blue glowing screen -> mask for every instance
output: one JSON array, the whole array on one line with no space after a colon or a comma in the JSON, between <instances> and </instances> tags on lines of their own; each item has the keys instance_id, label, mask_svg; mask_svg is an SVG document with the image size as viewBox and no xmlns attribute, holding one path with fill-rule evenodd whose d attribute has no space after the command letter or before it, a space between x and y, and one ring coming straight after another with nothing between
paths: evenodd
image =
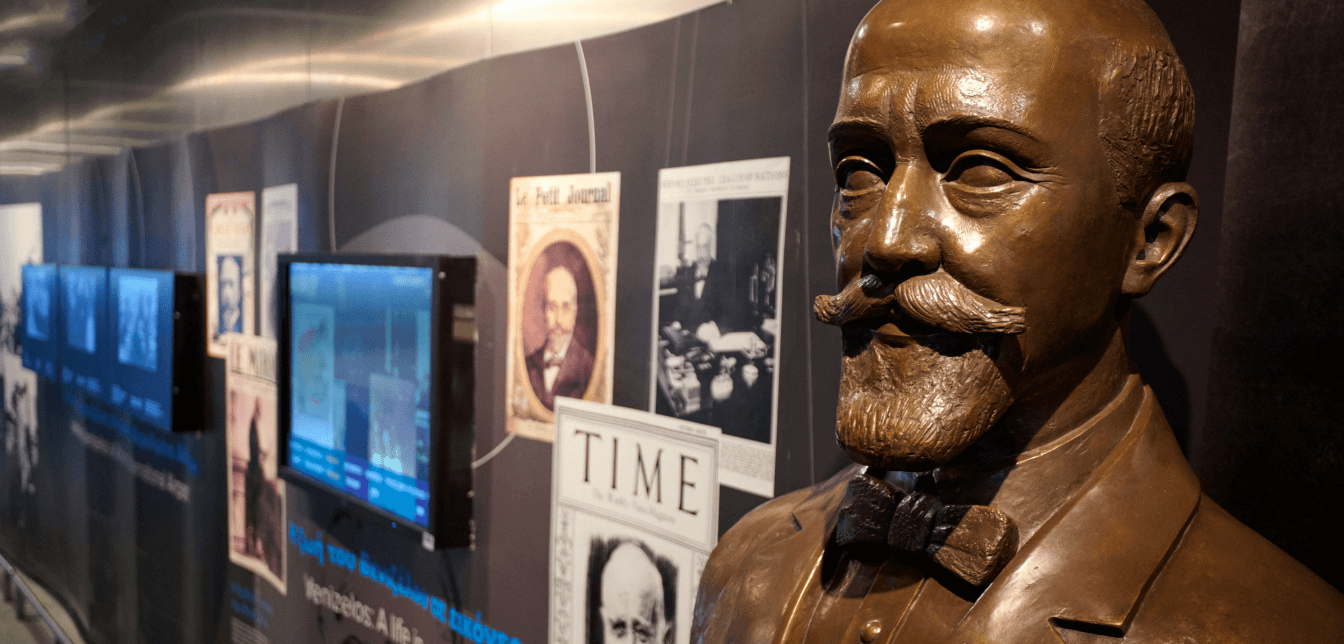
<instances>
[{"instance_id":1,"label":"blue glowing screen","mask_svg":"<svg viewBox=\"0 0 1344 644\"><path fill-rule=\"evenodd\" d=\"M25 367L32 370L40 377L52 380L58 380L58 360L61 328L59 324L59 293L57 287L57 266L50 264L22 266L22 302L20 308L23 333L22 342L22 362Z\"/></svg>"},{"instance_id":2,"label":"blue glowing screen","mask_svg":"<svg viewBox=\"0 0 1344 644\"><path fill-rule=\"evenodd\" d=\"M162 429L171 429L173 337L173 294L174 276L173 272L129 269L111 269L109 275L109 291L110 325L115 337L115 346L111 347L114 359L109 366L111 377L109 402L138 418Z\"/></svg>"},{"instance_id":3,"label":"blue glowing screen","mask_svg":"<svg viewBox=\"0 0 1344 644\"><path fill-rule=\"evenodd\" d=\"M289 265L290 446L289 466L332 488L354 496L427 528L430 433L429 409L433 272L428 268L335 264L297 263Z\"/></svg>"},{"instance_id":4,"label":"blue glowing screen","mask_svg":"<svg viewBox=\"0 0 1344 644\"><path fill-rule=\"evenodd\" d=\"M63 330L57 332L61 370L61 382L67 393L80 392L108 402L110 396L109 379L110 360L115 360L115 352L110 345L106 313L108 269L101 267L69 266L61 265L58 270L60 308Z\"/></svg>"}]
</instances>

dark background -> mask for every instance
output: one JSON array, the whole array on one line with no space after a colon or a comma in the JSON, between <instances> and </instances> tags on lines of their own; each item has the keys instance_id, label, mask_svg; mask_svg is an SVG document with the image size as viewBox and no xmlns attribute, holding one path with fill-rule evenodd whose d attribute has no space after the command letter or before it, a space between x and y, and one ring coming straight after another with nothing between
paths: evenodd
<instances>
[{"instance_id":1,"label":"dark background","mask_svg":"<svg viewBox=\"0 0 1344 644\"><path fill-rule=\"evenodd\" d=\"M1132 312L1131 355L1153 387L1191 462L1212 498L1337 586L1344 585L1344 559L1329 530L1343 485L1336 338L1341 320L1339 156L1343 61L1337 41L1344 19L1329 0L1153 1L1192 77L1198 102L1192 182L1201 194L1200 226L1185 257ZM500 271L506 258L510 178L589 171L588 122L579 59L572 44L481 61L396 90L307 104L254 123L190 134L36 178L0 178L0 203L42 201L47 261L204 271L204 195L298 182L301 251L341 249L376 228L416 216L431 217L469 241ZM582 42L592 91L597 170L622 172L614 403L640 409L647 407L658 169L665 167L778 156L792 158L783 273L777 494L818 482L847 463L831 435L839 371L839 332L811 321L810 300L835 288L827 225L834 187L825 146L849 35L872 3L867 0L735 0L664 22ZM227 581L249 576L229 567L225 555L223 429L174 438L202 464L189 505L178 504L128 477L114 462L85 450L68 431L77 414L46 384L40 389L41 454L36 496L9 491L0 501L0 551L54 589L81 618L92 642L228 641ZM291 487L291 518L405 567L420 586L525 643L547 638L551 445L519 438L475 473L476 548L431 554L392 538L326 499ZM52 68L70 79L114 65L123 75L143 64L190 66L189 47L158 28L174 12L148 13L135 2L107 2L54 54ZM476 453L482 455L504 439L501 386L504 292L484 283L480 292ZM304 598L291 567L287 621L275 641L325 641L330 632ZM24 122L47 94L10 79L0 125ZM725 530L763 499L724 488L719 526ZM412 252L417 241L404 237L361 251ZM208 375L222 401L222 363L213 360ZM9 457L0 476L17 479L17 464ZM78 107L75 92L56 99ZM339 110L339 152L332 157Z\"/></svg>"}]
</instances>

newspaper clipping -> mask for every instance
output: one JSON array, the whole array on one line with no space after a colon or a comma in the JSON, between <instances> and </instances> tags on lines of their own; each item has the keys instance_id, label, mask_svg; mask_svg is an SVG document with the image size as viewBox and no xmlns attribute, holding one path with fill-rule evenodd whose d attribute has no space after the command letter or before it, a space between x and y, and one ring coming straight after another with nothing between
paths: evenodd
<instances>
[{"instance_id":1,"label":"newspaper clipping","mask_svg":"<svg viewBox=\"0 0 1344 644\"><path fill-rule=\"evenodd\" d=\"M276 341L233 333L225 338L228 344L226 380L227 439L229 466L228 484L229 512L229 557L231 562L252 572L272 585L282 595L286 594L286 487L278 477Z\"/></svg>"},{"instance_id":2,"label":"newspaper clipping","mask_svg":"<svg viewBox=\"0 0 1344 644\"><path fill-rule=\"evenodd\" d=\"M556 442L553 454L550 644L608 644L631 641L659 644L689 644L696 592L702 572L718 536L718 429L628 409L563 398L556 401Z\"/></svg>"},{"instance_id":3,"label":"newspaper clipping","mask_svg":"<svg viewBox=\"0 0 1344 644\"><path fill-rule=\"evenodd\" d=\"M509 402L505 413L509 432L537 440L553 442L555 399L561 396L606 403L611 402L620 174L612 173L516 178L511 183L508 279L510 284L506 374Z\"/></svg>"},{"instance_id":4,"label":"newspaper clipping","mask_svg":"<svg viewBox=\"0 0 1344 644\"><path fill-rule=\"evenodd\" d=\"M298 249L297 209L298 203L298 184L286 184L265 188L262 192L261 242L258 266L259 280L259 323L261 336L273 339L277 338L277 305L274 292L276 278L278 254L293 252Z\"/></svg>"},{"instance_id":5,"label":"newspaper clipping","mask_svg":"<svg viewBox=\"0 0 1344 644\"><path fill-rule=\"evenodd\" d=\"M650 411L717 427L723 431L720 479L726 486L766 497L773 497L780 330L779 298L790 158L780 157L660 170L651 353Z\"/></svg>"},{"instance_id":6,"label":"newspaper clipping","mask_svg":"<svg viewBox=\"0 0 1344 644\"><path fill-rule=\"evenodd\" d=\"M228 346L224 336L229 333L241 333L250 335L254 333L253 286L255 280L253 239L255 216L255 192L238 192L206 195L208 352L211 357L226 358Z\"/></svg>"}]
</instances>

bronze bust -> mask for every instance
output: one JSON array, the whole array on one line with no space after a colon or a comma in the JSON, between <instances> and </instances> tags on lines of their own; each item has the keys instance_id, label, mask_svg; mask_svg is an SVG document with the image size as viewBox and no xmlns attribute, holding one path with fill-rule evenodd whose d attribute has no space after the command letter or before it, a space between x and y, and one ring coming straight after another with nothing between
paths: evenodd
<instances>
[{"instance_id":1,"label":"bronze bust","mask_svg":"<svg viewBox=\"0 0 1344 644\"><path fill-rule=\"evenodd\" d=\"M1344 642L1344 596L1202 495L1156 401L1126 356L1127 309L1180 257L1197 224L1198 197L1184 179L1191 155L1194 100L1184 69L1157 17L1139 0L883 0L860 23L848 50L841 96L828 141L838 190L831 219L840 294L817 298L816 317L843 330L843 364L836 437L856 464L825 483L770 501L747 516L721 539L703 574L692 632L693 642L1191 642Z\"/></svg>"}]
</instances>

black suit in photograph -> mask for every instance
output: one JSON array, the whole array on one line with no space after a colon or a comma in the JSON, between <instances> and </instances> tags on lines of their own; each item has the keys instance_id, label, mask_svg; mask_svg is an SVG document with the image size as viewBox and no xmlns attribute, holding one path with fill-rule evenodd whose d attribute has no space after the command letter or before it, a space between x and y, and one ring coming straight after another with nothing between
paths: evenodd
<instances>
[{"instance_id":1,"label":"black suit in photograph","mask_svg":"<svg viewBox=\"0 0 1344 644\"><path fill-rule=\"evenodd\" d=\"M554 410L554 397L559 396L582 398L590 380L594 364L593 355L578 343L571 341L552 386L549 390L545 387L544 368L544 360L545 346L526 356L525 362L533 392L548 410Z\"/></svg>"}]
</instances>

